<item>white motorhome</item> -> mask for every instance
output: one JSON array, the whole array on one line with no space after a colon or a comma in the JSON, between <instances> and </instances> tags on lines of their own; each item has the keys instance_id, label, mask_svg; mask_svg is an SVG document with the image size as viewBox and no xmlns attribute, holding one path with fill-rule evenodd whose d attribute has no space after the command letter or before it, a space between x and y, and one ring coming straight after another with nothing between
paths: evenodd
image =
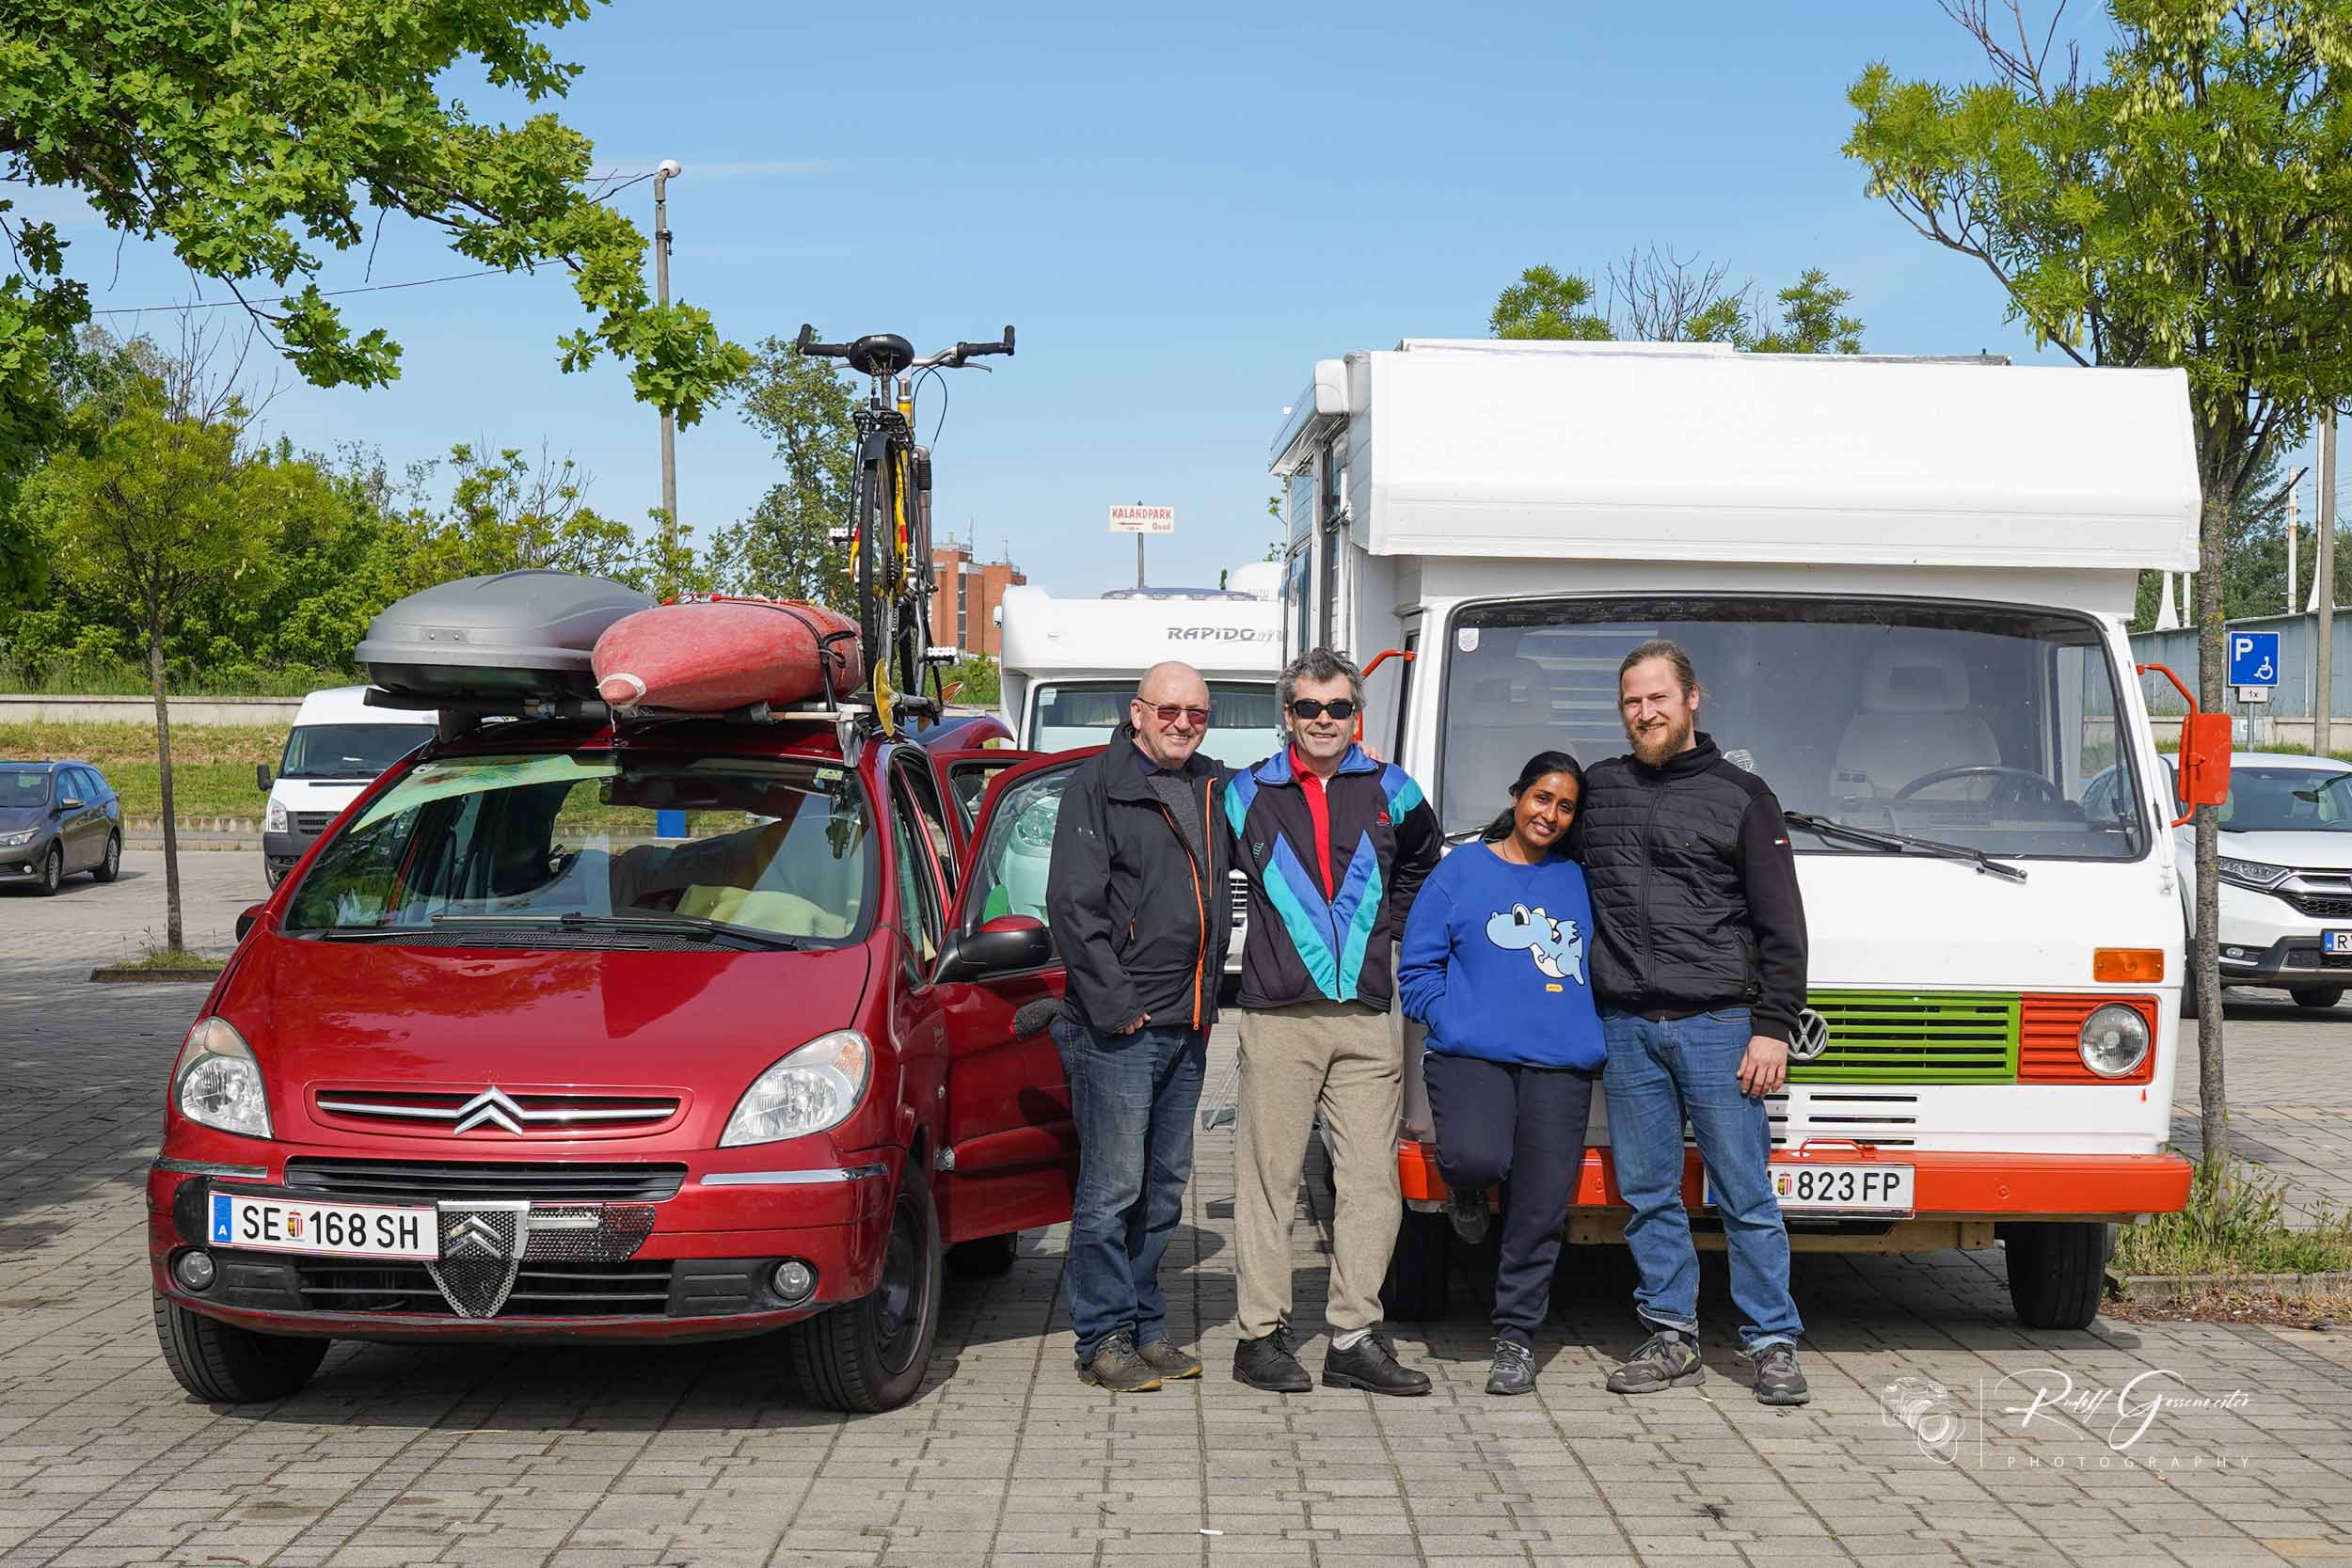
<instances>
[{"instance_id":1,"label":"white motorhome","mask_svg":"<svg viewBox=\"0 0 2352 1568\"><path fill-rule=\"evenodd\" d=\"M1964 362L1736 354L1719 346L1411 341L1320 363L1273 444L1271 469L1287 487L1283 645L1408 654L1372 679L1367 739L1420 780L1455 843L1491 817L1526 756L1561 746L1590 761L1626 749L1614 705L1619 659L1641 640L1671 636L1692 652L1706 690L1700 722L1732 758L1767 778L1790 814L1811 937L1810 1010L1825 1027L1771 1105L1777 1184L1799 1249L1900 1251L2006 1244L2012 1299L2029 1325L2081 1324L2095 1313L2110 1223L2183 1206L2190 1167L2168 1149L2184 941L2169 794L2124 633L2140 570L2193 567L2199 493L2185 379L2179 372L2092 371ZM1397 1316L1442 1311L1447 1238L1415 1050L1400 1159L1409 1203L1391 1287ZM1600 1110L1570 1223L1574 1242L1619 1236ZM1704 1218L1705 1179L1692 1154L1685 1192Z\"/></svg>"},{"instance_id":2,"label":"white motorhome","mask_svg":"<svg viewBox=\"0 0 2352 1568\"><path fill-rule=\"evenodd\" d=\"M268 885L275 887L347 804L395 762L436 735L436 713L393 711L366 705L363 685L312 691L299 705L275 779L266 765L257 765L257 785L267 797L263 837L264 871Z\"/></svg>"}]
</instances>

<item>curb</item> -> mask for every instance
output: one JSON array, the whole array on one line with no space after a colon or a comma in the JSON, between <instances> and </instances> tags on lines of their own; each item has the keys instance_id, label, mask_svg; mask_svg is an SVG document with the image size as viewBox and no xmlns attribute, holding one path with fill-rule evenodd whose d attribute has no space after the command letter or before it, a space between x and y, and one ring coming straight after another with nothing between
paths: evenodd
<instances>
[{"instance_id":1,"label":"curb","mask_svg":"<svg viewBox=\"0 0 2352 1568\"><path fill-rule=\"evenodd\" d=\"M144 984L199 982L210 983L222 974L225 966L216 965L208 967L171 970L142 968L131 966L102 966L89 971L88 979L94 983Z\"/></svg>"},{"instance_id":2,"label":"curb","mask_svg":"<svg viewBox=\"0 0 2352 1568\"><path fill-rule=\"evenodd\" d=\"M2308 1274L2217 1274L2184 1275L2126 1275L2108 1271L2105 1279L2109 1292L2141 1306L2163 1306L2217 1292L2255 1291L2292 1297L2352 1295L2352 1271Z\"/></svg>"},{"instance_id":3,"label":"curb","mask_svg":"<svg viewBox=\"0 0 2352 1568\"><path fill-rule=\"evenodd\" d=\"M258 817L183 815L175 818L179 833L235 834L259 837L263 828L262 820ZM121 825L127 836L134 834L161 840L162 819L158 817L126 817Z\"/></svg>"},{"instance_id":4,"label":"curb","mask_svg":"<svg viewBox=\"0 0 2352 1568\"><path fill-rule=\"evenodd\" d=\"M177 846L182 852L244 851L259 853L263 847L259 837L246 838L208 836L198 838L183 832ZM123 848L161 853L165 847L161 834L157 833L146 835L126 835Z\"/></svg>"}]
</instances>

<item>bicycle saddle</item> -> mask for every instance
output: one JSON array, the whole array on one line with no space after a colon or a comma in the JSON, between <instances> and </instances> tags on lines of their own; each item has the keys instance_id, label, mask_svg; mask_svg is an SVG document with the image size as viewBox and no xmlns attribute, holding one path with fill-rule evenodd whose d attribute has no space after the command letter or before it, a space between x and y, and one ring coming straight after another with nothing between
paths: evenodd
<instances>
[{"instance_id":1,"label":"bicycle saddle","mask_svg":"<svg viewBox=\"0 0 2352 1568\"><path fill-rule=\"evenodd\" d=\"M914 356L911 342L902 337L889 333L862 336L850 344L847 357L854 370L870 376L896 375L913 362Z\"/></svg>"}]
</instances>

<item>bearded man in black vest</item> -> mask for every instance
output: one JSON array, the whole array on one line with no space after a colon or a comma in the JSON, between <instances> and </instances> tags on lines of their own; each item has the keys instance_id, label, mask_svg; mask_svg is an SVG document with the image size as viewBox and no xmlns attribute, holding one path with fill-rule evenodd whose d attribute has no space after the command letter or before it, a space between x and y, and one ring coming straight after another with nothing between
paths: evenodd
<instances>
[{"instance_id":1,"label":"bearded man in black vest","mask_svg":"<svg viewBox=\"0 0 2352 1568\"><path fill-rule=\"evenodd\" d=\"M1652 1335L1607 1381L1612 1391L1636 1395L1705 1381L1696 1345L1697 1260L1682 1196L1685 1122L1691 1127L1724 1231L1743 1354L1756 1362L1755 1396L1765 1404L1804 1404L1808 1396L1793 1343L1804 1329L1789 1291L1788 1237L1768 1168L1770 1132L1764 1098L1785 1085L1789 1041L1805 1001L1807 932L1782 808L1762 779L1727 760L1695 722L1702 692L1689 656L1661 639L1638 645L1620 665L1620 710L1633 752L1589 768L1580 829L1597 930L1591 972L1608 1050L1604 1085L1615 1177L1630 1211L1625 1232L1640 1275L1635 1307Z\"/></svg>"}]
</instances>

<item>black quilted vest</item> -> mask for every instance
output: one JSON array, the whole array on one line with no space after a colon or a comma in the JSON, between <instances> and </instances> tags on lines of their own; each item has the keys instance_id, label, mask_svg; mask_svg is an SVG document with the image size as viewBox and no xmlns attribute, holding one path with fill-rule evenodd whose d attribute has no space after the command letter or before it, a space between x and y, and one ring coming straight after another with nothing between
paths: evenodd
<instances>
[{"instance_id":1,"label":"black quilted vest","mask_svg":"<svg viewBox=\"0 0 2352 1568\"><path fill-rule=\"evenodd\" d=\"M1724 759L1710 737L1701 731L1695 748L1653 769L1621 755L1588 768L1578 824L1597 928L1591 981L1599 1003L1624 1010L1692 1012L1750 1004L1760 991L1755 938L1739 874L1738 835L1751 800L1767 788L1761 780Z\"/></svg>"}]
</instances>

